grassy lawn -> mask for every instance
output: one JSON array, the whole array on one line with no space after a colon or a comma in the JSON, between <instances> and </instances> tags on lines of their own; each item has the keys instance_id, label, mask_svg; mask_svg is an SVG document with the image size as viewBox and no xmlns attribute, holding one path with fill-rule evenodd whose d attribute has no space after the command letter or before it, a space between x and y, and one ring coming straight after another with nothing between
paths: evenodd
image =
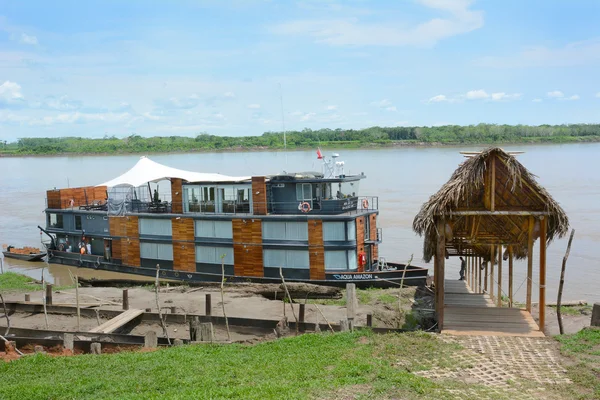
<instances>
[{"instance_id":1,"label":"grassy lawn","mask_svg":"<svg viewBox=\"0 0 600 400\"><path fill-rule=\"evenodd\" d=\"M600 328L586 328L575 334L557 336L556 339L560 342L561 348L561 353L566 356L571 361L567 368L570 379L574 382L578 390L570 386L571 391L566 394L568 398L591 399L596 399L600 398Z\"/></svg>"},{"instance_id":2,"label":"grassy lawn","mask_svg":"<svg viewBox=\"0 0 600 400\"><path fill-rule=\"evenodd\" d=\"M237 345L198 345L177 347L150 352L130 353L96 356L52 357L44 355L36 355L0 365L2 380L0 387L0 399L84 399L213 398L268 399L343 398L395 398L446 398L439 385L427 379L415 376L408 371L427 369L432 358L442 359L459 348L455 345L443 343L431 335L420 333L377 335L365 331L343 334L310 334L251 346ZM402 360L402 367L396 366Z\"/></svg>"},{"instance_id":3,"label":"grassy lawn","mask_svg":"<svg viewBox=\"0 0 600 400\"><path fill-rule=\"evenodd\" d=\"M36 283L36 280L27 276L21 274L10 272L5 272L4 274L0 274L0 291L23 290L40 290L42 287L42 285Z\"/></svg>"}]
</instances>

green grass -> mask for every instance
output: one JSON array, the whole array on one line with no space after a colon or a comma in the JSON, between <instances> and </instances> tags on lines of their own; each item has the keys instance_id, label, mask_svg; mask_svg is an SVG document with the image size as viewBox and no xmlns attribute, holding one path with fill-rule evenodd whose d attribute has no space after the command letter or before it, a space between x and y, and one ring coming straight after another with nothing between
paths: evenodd
<instances>
[{"instance_id":1,"label":"green grass","mask_svg":"<svg viewBox=\"0 0 600 400\"><path fill-rule=\"evenodd\" d=\"M20 274L12 272L5 272L4 274L0 274L0 291L23 290L40 290L43 286L34 282L38 282L30 277Z\"/></svg>"},{"instance_id":2,"label":"green grass","mask_svg":"<svg viewBox=\"0 0 600 400\"><path fill-rule=\"evenodd\" d=\"M41 355L30 356L0 366L1 385L0 399L106 399L110 398L129 399L197 398L282 399L334 398L341 392L358 390L366 398L393 398L438 397L439 386L430 380L413 375L408 371L428 368L422 362L454 352L458 346L443 343L433 336L421 333L378 335L364 331L344 334L310 334L251 346L237 345L200 345L176 347L149 353L125 353L98 356L52 357ZM398 361L402 361L403 367L397 367Z\"/></svg>"},{"instance_id":3,"label":"green grass","mask_svg":"<svg viewBox=\"0 0 600 400\"><path fill-rule=\"evenodd\" d=\"M575 334L571 335L563 335L555 337L561 345L561 353L571 359L572 363L567 368L569 378L575 383L576 387L566 389L571 391L565 394L570 398L589 399L596 399L600 398L600 328L586 328Z\"/></svg>"},{"instance_id":4,"label":"green grass","mask_svg":"<svg viewBox=\"0 0 600 400\"><path fill-rule=\"evenodd\" d=\"M399 289L390 289L369 288L365 289L357 289L357 297L360 305L372 305L376 303L395 304L398 302L398 297ZM339 299L308 299L306 303L313 304L342 306L346 306L346 299L345 290L342 290L342 297ZM405 288L402 292L402 298L414 298L414 288Z\"/></svg>"},{"instance_id":5,"label":"green grass","mask_svg":"<svg viewBox=\"0 0 600 400\"><path fill-rule=\"evenodd\" d=\"M561 314L564 315L568 315L577 316L586 315L588 311L590 316L592 309L592 305L582 305L580 306L561 306ZM558 308L555 306L549 306L555 310Z\"/></svg>"}]
</instances>

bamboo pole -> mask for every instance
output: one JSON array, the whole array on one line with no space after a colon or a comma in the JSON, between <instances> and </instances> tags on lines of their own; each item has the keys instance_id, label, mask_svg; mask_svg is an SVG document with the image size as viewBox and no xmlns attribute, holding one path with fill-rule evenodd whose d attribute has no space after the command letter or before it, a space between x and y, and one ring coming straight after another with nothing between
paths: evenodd
<instances>
[{"instance_id":1,"label":"bamboo pole","mask_svg":"<svg viewBox=\"0 0 600 400\"><path fill-rule=\"evenodd\" d=\"M544 332L545 326L545 309L546 303L545 299L546 289L546 246L547 224L547 218L540 218L540 241L539 245L540 249L540 259L539 302L539 315L540 331Z\"/></svg>"},{"instance_id":2,"label":"bamboo pole","mask_svg":"<svg viewBox=\"0 0 600 400\"><path fill-rule=\"evenodd\" d=\"M78 332L81 332L80 319L80 313L79 296L79 292L78 277L79 276L75 275L75 282L76 288L75 286L76 294L76 298L77 318L77 326Z\"/></svg>"},{"instance_id":3,"label":"bamboo pole","mask_svg":"<svg viewBox=\"0 0 600 400\"><path fill-rule=\"evenodd\" d=\"M500 309L502 306L502 264L503 260L502 247L500 244L498 247L498 279L497 286L498 284L497 299L497 305Z\"/></svg>"},{"instance_id":4,"label":"bamboo pole","mask_svg":"<svg viewBox=\"0 0 600 400\"><path fill-rule=\"evenodd\" d=\"M231 342L230 330L228 320L228 318L225 311L224 292L225 272L224 262L225 254L221 255L221 261L222 271L220 288L221 296L222 309L226 324L226 328L228 337L228 341Z\"/></svg>"},{"instance_id":5,"label":"bamboo pole","mask_svg":"<svg viewBox=\"0 0 600 400\"><path fill-rule=\"evenodd\" d=\"M4 336L6 336L9 334L11 326L10 324L9 313L8 313L4 299L1 293L0 294L0 300L1 300L5 316L7 322L7 326Z\"/></svg>"},{"instance_id":6,"label":"bamboo pole","mask_svg":"<svg viewBox=\"0 0 600 400\"><path fill-rule=\"evenodd\" d=\"M564 334L564 330L563 328L561 311L562 295L564 283L564 279L567 259L568 259L570 253L571 245L574 235L575 231L576 230L572 229L567 248L563 261L562 265L561 272L559 287L557 301L557 315L560 334Z\"/></svg>"},{"instance_id":7,"label":"bamboo pole","mask_svg":"<svg viewBox=\"0 0 600 400\"><path fill-rule=\"evenodd\" d=\"M485 268L483 276L483 283L484 287L483 289L484 293L487 293L488 291L488 262L485 263Z\"/></svg>"},{"instance_id":8,"label":"bamboo pole","mask_svg":"<svg viewBox=\"0 0 600 400\"><path fill-rule=\"evenodd\" d=\"M159 301L159 286L160 288L159 275L160 267L158 263L156 266L155 290L155 299L158 311L158 313L162 329L164 334L167 339L168 344L170 345L171 343L166 325L161 312L161 309Z\"/></svg>"},{"instance_id":9,"label":"bamboo pole","mask_svg":"<svg viewBox=\"0 0 600 400\"><path fill-rule=\"evenodd\" d=\"M494 155L491 159L491 176L490 205L490 211L493 212L495 211L495 184L496 178L495 157Z\"/></svg>"},{"instance_id":10,"label":"bamboo pole","mask_svg":"<svg viewBox=\"0 0 600 400\"><path fill-rule=\"evenodd\" d=\"M509 287L509 291L508 295L509 299L509 307L512 308L514 299L513 298L513 249L512 245L508 247L509 255L509 281L508 283Z\"/></svg>"},{"instance_id":11,"label":"bamboo pole","mask_svg":"<svg viewBox=\"0 0 600 400\"><path fill-rule=\"evenodd\" d=\"M527 287L526 298L526 310L531 313L532 305L532 286L533 264L533 240L534 218L532 217L529 218L528 243L527 276Z\"/></svg>"},{"instance_id":12,"label":"bamboo pole","mask_svg":"<svg viewBox=\"0 0 600 400\"><path fill-rule=\"evenodd\" d=\"M437 229L438 231L438 240L436 252L436 258L440 258L439 259L438 271L440 276L439 279L440 284L439 291L439 305L438 324L438 328L440 331L443 329L444 311L444 301L445 297L444 292L444 281L445 259L445 222L442 218L438 223Z\"/></svg>"}]
</instances>

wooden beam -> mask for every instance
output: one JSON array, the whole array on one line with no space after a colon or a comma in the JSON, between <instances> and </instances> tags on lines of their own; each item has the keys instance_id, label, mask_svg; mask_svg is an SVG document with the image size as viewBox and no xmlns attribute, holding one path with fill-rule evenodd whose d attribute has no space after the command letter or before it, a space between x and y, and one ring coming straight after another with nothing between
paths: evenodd
<instances>
[{"instance_id":1,"label":"wooden beam","mask_svg":"<svg viewBox=\"0 0 600 400\"><path fill-rule=\"evenodd\" d=\"M529 220L528 239L527 274L527 281L526 304L526 310L531 313L532 293L532 284L533 262L533 240L534 218L530 216Z\"/></svg>"},{"instance_id":2,"label":"wooden beam","mask_svg":"<svg viewBox=\"0 0 600 400\"><path fill-rule=\"evenodd\" d=\"M509 282L508 281L509 289L509 297L509 307L512 308L513 306L513 247L512 245L508 247L509 255L509 272L508 276Z\"/></svg>"},{"instance_id":3,"label":"wooden beam","mask_svg":"<svg viewBox=\"0 0 600 400\"><path fill-rule=\"evenodd\" d=\"M484 288L483 289L484 293L488 293L488 264L486 261L485 267L483 279L484 284Z\"/></svg>"},{"instance_id":4,"label":"wooden beam","mask_svg":"<svg viewBox=\"0 0 600 400\"><path fill-rule=\"evenodd\" d=\"M502 246L498 246L498 283L497 281L498 288L498 292L497 305L500 309L502 306L502 260L503 262Z\"/></svg>"},{"instance_id":5,"label":"wooden beam","mask_svg":"<svg viewBox=\"0 0 600 400\"><path fill-rule=\"evenodd\" d=\"M547 225L547 219L543 217L540 221L540 240L539 244L540 250L540 271L539 284L539 323L540 331L544 333L545 327L545 309L546 303L545 299L546 287L546 247Z\"/></svg>"},{"instance_id":6,"label":"wooden beam","mask_svg":"<svg viewBox=\"0 0 600 400\"><path fill-rule=\"evenodd\" d=\"M482 273L485 272L481 269L481 265L483 261L482 257L478 257L478 293L482 293L483 290L482 285Z\"/></svg>"},{"instance_id":7,"label":"wooden beam","mask_svg":"<svg viewBox=\"0 0 600 400\"><path fill-rule=\"evenodd\" d=\"M439 287L437 290L439 291L438 298L438 329L440 332L443 328L444 314L444 290L445 256L445 219L439 219L437 227L438 236L437 238L436 257L438 260L438 276Z\"/></svg>"},{"instance_id":8,"label":"wooden beam","mask_svg":"<svg viewBox=\"0 0 600 400\"><path fill-rule=\"evenodd\" d=\"M450 217L459 216L543 216L550 215L550 212L546 211L528 211L512 210L492 211L488 211L476 210L468 211L450 211Z\"/></svg>"}]
</instances>

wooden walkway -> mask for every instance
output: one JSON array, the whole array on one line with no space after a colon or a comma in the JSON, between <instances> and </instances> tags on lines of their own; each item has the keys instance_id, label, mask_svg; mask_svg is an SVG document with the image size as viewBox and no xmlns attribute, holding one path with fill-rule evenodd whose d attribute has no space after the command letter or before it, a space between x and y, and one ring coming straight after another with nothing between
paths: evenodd
<instances>
[{"instance_id":1,"label":"wooden walkway","mask_svg":"<svg viewBox=\"0 0 600 400\"><path fill-rule=\"evenodd\" d=\"M112 333L119 329L128 323L132 321L137 318L145 312L139 309L130 309L109 320L101 325L97 326L88 332L95 333Z\"/></svg>"},{"instance_id":2,"label":"wooden walkway","mask_svg":"<svg viewBox=\"0 0 600 400\"><path fill-rule=\"evenodd\" d=\"M454 335L518 336L535 337L545 337L529 312L518 308L497 308L488 295L475 293L468 287L466 281L452 280L444 280L444 320L442 333Z\"/></svg>"}]
</instances>

